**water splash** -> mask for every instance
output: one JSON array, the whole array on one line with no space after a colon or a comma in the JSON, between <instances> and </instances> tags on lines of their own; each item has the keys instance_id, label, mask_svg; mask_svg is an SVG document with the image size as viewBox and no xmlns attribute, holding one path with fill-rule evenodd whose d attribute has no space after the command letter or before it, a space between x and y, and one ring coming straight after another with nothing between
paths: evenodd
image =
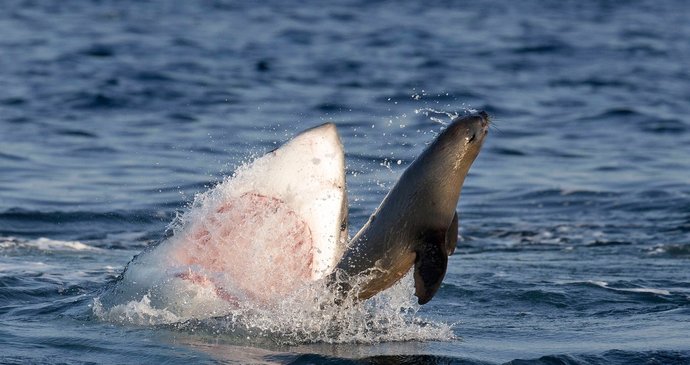
<instances>
[{"instance_id":1,"label":"water splash","mask_svg":"<svg viewBox=\"0 0 690 365\"><path fill-rule=\"evenodd\" d=\"M182 319L166 309L158 309L151 306L151 301L148 295L144 295L142 299L138 301L134 300L121 305L117 305L109 309L105 309L99 298L94 298L92 309L94 315L98 318L105 321L123 324L150 325L157 325L167 323L175 323Z\"/></svg>"},{"instance_id":2,"label":"water splash","mask_svg":"<svg viewBox=\"0 0 690 365\"><path fill-rule=\"evenodd\" d=\"M396 285L366 301L359 302L350 297L336 304L337 294L321 281L303 287L277 303L268 306L253 302L244 302L223 314L201 319L179 316L165 309L155 308L148 296L106 310L97 298L93 301L93 314L101 320L122 324L145 325L165 325L177 330L222 337L240 342L258 339L281 345L293 345L307 343L375 343L393 341L448 341L456 338L450 325L425 319L418 314L419 306L413 299L412 276L408 275Z\"/></svg>"},{"instance_id":3,"label":"water splash","mask_svg":"<svg viewBox=\"0 0 690 365\"><path fill-rule=\"evenodd\" d=\"M325 279L314 279L303 267L310 254L296 249L302 247L294 243L308 236L300 219L289 219L293 213L277 200L255 194L256 187L266 183L264 175L256 176L257 164L265 163L260 159L238 169L236 173L208 191L197 195L188 210L176 217L169 227L171 236L157 246L150 248L131 262L119 281L93 301L93 314L101 320L123 324L169 326L178 330L209 333L243 341L248 337L259 337L280 344L314 343L372 343L384 341L425 340L451 340L454 336L450 326L422 319L417 313L419 307L414 301L412 280L410 275L392 288L364 302L357 301L354 296L344 297ZM295 201L299 196L282 195L283 202ZM348 283L356 292L358 281Z\"/></svg>"},{"instance_id":4,"label":"water splash","mask_svg":"<svg viewBox=\"0 0 690 365\"><path fill-rule=\"evenodd\" d=\"M470 114L478 112L476 109L468 108L463 109L462 112L450 112L429 107L425 107L423 108L415 109L415 114L421 114L427 117L432 121L441 125L445 127L454 119L458 117L462 114Z\"/></svg>"}]
</instances>

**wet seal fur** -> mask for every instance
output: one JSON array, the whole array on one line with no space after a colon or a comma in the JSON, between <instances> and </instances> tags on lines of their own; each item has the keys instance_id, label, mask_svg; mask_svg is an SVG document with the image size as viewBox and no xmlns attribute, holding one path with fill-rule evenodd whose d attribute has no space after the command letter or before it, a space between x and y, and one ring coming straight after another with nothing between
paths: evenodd
<instances>
[{"instance_id":1,"label":"wet seal fur","mask_svg":"<svg viewBox=\"0 0 690 365\"><path fill-rule=\"evenodd\" d=\"M399 280L414 266L415 294L420 305L427 303L437 291L446 273L448 257L454 252L458 236L458 216L456 209L464 180L481 147L488 130L489 116L484 111L473 114L455 118L405 171L366 223L350 241L343 257L326 280L343 295L354 295L361 300L368 299L377 293L390 287Z\"/></svg>"}]
</instances>

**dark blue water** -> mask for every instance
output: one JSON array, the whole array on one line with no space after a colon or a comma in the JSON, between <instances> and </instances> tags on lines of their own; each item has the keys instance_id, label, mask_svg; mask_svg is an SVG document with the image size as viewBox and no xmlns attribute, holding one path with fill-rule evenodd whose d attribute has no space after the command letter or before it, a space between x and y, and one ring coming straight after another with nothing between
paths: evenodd
<instances>
[{"instance_id":1,"label":"dark blue water","mask_svg":"<svg viewBox=\"0 0 690 365\"><path fill-rule=\"evenodd\" d=\"M690 5L683 1L580 2L499 0L482 2L345 1L330 5L314 2L29 1L8 0L0 8L0 363L199 363L486 364L689 364L690 360L690 26ZM397 341L280 341L280 336L241 338L220 323L196 327L116 324L100 320L92 311L94 296L143 248L159 239L176 213L242 163L284 141L298 131L331 119L337 123L347 154L351 230L359 228L403 170L440 128L429 109L450 113L470 108L487 110L496 122L466 181L460 205L461 238L444 283L434 300L413 315L421 329L426 321L445 325L453 335Z\"/></svg>"}]
</instances>

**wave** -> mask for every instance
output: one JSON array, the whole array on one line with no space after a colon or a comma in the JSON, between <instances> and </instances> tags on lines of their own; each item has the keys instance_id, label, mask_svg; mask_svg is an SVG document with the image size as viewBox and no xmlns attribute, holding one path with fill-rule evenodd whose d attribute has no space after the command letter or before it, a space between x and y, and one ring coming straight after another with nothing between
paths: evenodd
<instances>
[{"instance_id":1,"label":"wave","mask_svg":"<svg viewBox=\"0 0 690 365\"><path fill-rule=\"evenodd\" d=\"M687 123L680 119L655 114L641 111L637 108L629 107L615 107L602 110L597 113L584 116L579 118L578 121L583 122L616 122L627 126L631 124L637 126L640 131L654 134L684 133L688 131L690 127ZM599 86L612 86L602 82Z\"/></svg>"},{"instance_id":2,"label":"wave","mask_svg":"<svg viewBox=\"0 0 690 365\"><path fill-rule=\"evenodd\" d=\"M97 212L81 211L49 211L31 210L19 208L11 208L0 213L0 237L18 237L31 238L50 237L51 239L88 240L103 238L112 233L121 233L124 226L128 232L134 231L153 236L155 240L160 237L167 223L171 221L175 214L174 210L148 210ZM181 204L176 204L174 208L179 208Z\"/></svg>"},{"instance_id":3,"label":"wave","mask_svg":"<svg viewBox=\"0 0 690 365\"><path fill-rule=\"evenodd\" d=\"M540 44L532 45L526 45L518 47L513 48L511 52L519 55L522 54L538 54L536 55L559 53L566 53L572 50L572 48L570 45L556 41L552 41L548 42L544 42Z\"/></svg>"},{"instance_id":4,"label":"wave","mask_svg":"<svg viewBox=\"0 0 690 365\"><path fill-rule=\"evenodd\" d=\"M12 237L0 237L0 252L11 250L34 250L50 252L63 251L89 251L96 252L104 250L78 241L68 241L56 240L42 237L37 239L28 240Z\"/></svg>"},{"instance_id":5,"label":"wave","mask_svg":"<svg viewBox=\"0 0 690 365\"><path fill-rule=\"evenodd\" d=\"M168 219L168 217L162 217L158 211L147 210L131 211L93 212L87 211L46 211L31 210L20 208L10 208L0 213L0 220L27 221L50 223L63 223L93 221L113 221L125 223L150 223L158 221L162 219Z\"/></svg>"},{"instance_id":6,"label":"wave","mask_svg":"<svg viewBox=\"0 0 690 365\"><path fill-rule=\"evenodd\" d=\"M690 258L690 243L685 244L663 244L657 245L648 250L648 255L655 256L663 256L673 258Z\"/></svg>"},{"instance_id":7,"label":"wave","mask_svg":"<svg viewBox=\"0 0 690 365\"><path fill-rule=\"evenodd\" d=\"M537 365L560 364L574 365L585 364L589 365L604 364L673 364L687 364L690 359L690 352L686 351L677 351L667 350L639 352L635 351L610 350L601 354L583 354L573 355L569 354L553 355L544 356L537 359L522 360L518 359L510 361L505 365Z\"/></svg>"},{"instance_id":8,"label":"wave","mask_svg":"<svg viewBox=\"0 0 690 365\"><path fill-rule=\"evenodd\" d=\"M591 280L585 283L598 287L614 291L622 292L639 293L644 293L656 295L667 296L671 295L670 291L663 289L650 288L640 287L629 287L631 288L623 287L614 287L610 286L608 282Z\"/></svg>"},{"instance_id":9,"label":"wave","mask_svg":"<svg viewBox=\"0 0 690 365\"><path fill-rule=\"evenodd\" d=\"M290 353L274 353L268 350L261 350L250 347L233 347L226 346L222 348L228 351L225 355L234 364L239 358L244 363L303 365L319 364L342 365L497 365L546 365L561 364L565 365L632 364L686 364L690 357L690 352L686 350L663 349L644 351L620 350L611 350L595 353L560 353L531 358L518 358L505 362L493 360L485 360L476 358L470 354L459 355L418 353L409 350L409 346L401 350L392 350L387 348L366 351L363 357L362 350L351 353L345 348L346 353L326 354L316 352ZM498 349L490 354L490 358L495 359L502 349ZM372 351L376 354L366 354Z\"/></svg>"}]
</instances>

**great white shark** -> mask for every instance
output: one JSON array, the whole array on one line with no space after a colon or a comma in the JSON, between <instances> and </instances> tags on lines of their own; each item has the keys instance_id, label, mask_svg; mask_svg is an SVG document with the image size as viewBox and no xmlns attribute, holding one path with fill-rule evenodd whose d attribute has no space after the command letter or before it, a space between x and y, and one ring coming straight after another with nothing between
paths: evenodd
<instances>
[{"instance_id":1,"label":"great white shark","mask_svg":"<svg viewBox=\"0 0 690 365\"><path fill-rule=\"evenodd\" d=\"M335 124L327 123L300 133L282 146L241 168L231 177L196 198L194 204L176 223L170 236L136 256L119 276L98 298L105 310L145 299L151 307L163 309L182 317L206 317L220 315L244 302L270 305L303 286L322 280L341 295L364 300L389 287L399 280L414 266L415 292L420 304L428 302L437 291L445 274L448 256L453 253L458 236L458 221L456 209L464 179L479 151L488 129L489 119L485 112L454 118L406 170L361 230L349 241L347 235L347 203L344 152Z\"/></svg>"}]
</instances>

